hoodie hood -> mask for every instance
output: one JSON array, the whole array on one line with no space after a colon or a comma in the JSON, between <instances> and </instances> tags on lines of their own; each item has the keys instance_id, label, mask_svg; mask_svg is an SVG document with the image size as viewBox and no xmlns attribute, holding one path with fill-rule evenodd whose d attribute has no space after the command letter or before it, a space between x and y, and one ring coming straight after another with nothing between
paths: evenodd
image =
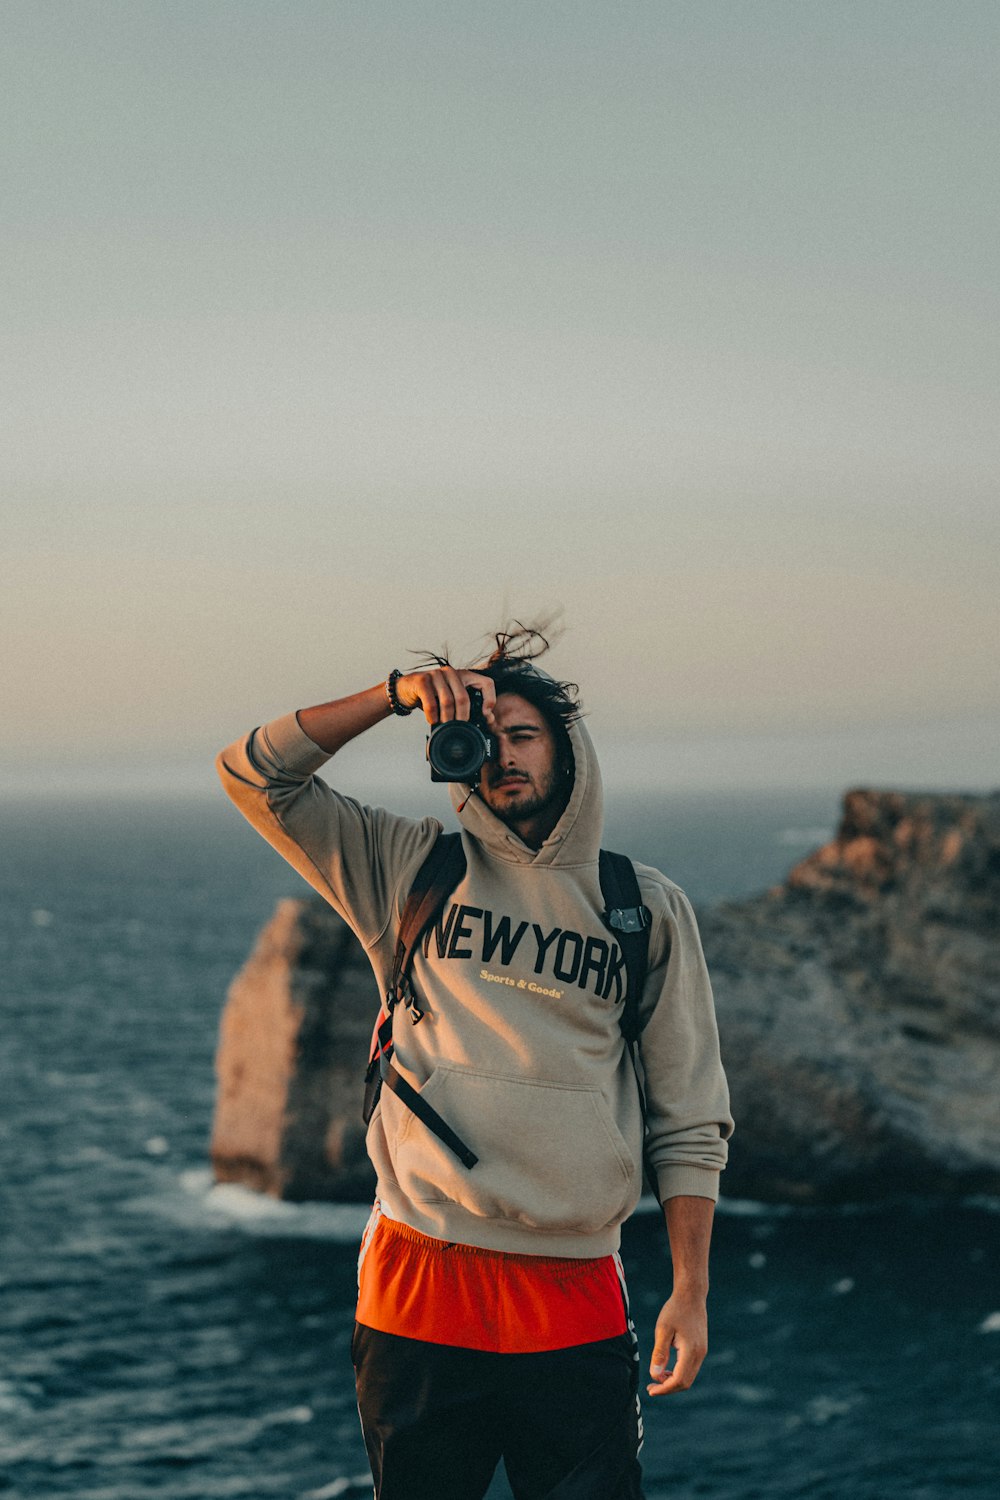
<instances>
[{"instance_id":1,"label":"hoodie hood","mask_svg":"<svg viewBox=\"0 0 1000 1500\"><path fill-rule=\"evenodd\" d=\"M599 855L603 828L603 795L601 775L594 745L583 722L579 719L567 728L574 764L573 788L567 806L551 834L537 851L531 848L510 828L495 815L476 791L463 783L452 783L450 787L452 802L464 830L479 841L492 856L509 862L542 866L568 866L596 861Z\"/></svg>"}]
</instances>

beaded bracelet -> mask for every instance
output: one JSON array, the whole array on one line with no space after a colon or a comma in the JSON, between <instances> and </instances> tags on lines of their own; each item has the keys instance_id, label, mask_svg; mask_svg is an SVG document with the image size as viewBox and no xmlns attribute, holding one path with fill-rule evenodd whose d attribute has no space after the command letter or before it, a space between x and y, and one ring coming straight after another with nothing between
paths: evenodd
<instances>
[{"instance_id":1,"label":"beaded bracelet","mask_svg":"<svg viewBox=\"0 0 1000 1500\"><path fill-rule=\"evenodd\" d=\"M394 668L389 674L385 684L385 690L388 701L393 713L399 716L409 716L413 711L413 707L402 706L397 693L397 684L399 679L403 674L399 668Z\"/></svg>"}]
</instances>

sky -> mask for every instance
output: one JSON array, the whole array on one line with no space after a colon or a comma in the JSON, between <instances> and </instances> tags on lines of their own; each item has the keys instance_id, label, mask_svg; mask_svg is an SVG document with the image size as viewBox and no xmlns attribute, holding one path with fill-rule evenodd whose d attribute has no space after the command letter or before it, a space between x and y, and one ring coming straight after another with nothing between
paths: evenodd
<instances>
[{"instance_id":1,"label":"sky","mask_svg":"<svg viewBox=\"0 0 1000 1500\"><path fill-rule=\"evenodd\" d=\"M693 789L878 786L981 790L998 786L1000 239L997 189L1000 10L992 0L660 0L656 3L177 0L5 2L0 106L3 639L0 789L6 796L159 791L216 794L214 752L269 717L368 687L427 647L469 663L504 620L561 611L563 633L545 665L578 683L607 770L629 784ZM424 775L420 729L391 721L346 753L361 789Z\"/></svg>"}]
</instances>

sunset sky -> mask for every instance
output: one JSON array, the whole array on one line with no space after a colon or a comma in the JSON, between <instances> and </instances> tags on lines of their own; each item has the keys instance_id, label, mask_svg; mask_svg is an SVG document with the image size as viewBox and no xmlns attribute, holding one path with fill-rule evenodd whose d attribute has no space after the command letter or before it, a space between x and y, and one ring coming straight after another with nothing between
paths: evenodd
<instances>
[{"instance_id":1,"label":"sunset sky","mask_svg":"<svg viewBox=\"0 0 1000 1500\"><path fill-rule=\"evenodd\" d=\"M1000 442L999 7L991 0L659 0L649 3L176 0L6 2L0 99L3 176L3 704L0 785L5 792L216 790L212 756L235 735L284 711L369 686L424 646L470 657L504 618L562 607L565 633L547 665L580 682L592 731L615 775L666 786L999 786ZM360 791L420 771L421 737L413 722L380 726L351 761Z\"/></svg>"}]
</instances>

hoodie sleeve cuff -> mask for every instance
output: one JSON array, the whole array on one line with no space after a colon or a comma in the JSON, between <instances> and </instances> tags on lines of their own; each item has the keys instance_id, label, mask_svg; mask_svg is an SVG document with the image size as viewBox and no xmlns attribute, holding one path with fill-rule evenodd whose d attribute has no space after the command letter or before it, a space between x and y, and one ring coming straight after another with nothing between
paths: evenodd
<instances>
[{"instance_id":1,"label":"hoodie sleeve cuff","mask_svg":"<svg viewBox=\"0 0 1000 1500\"><path fill-rule=\"evenodd\" d=\"M688 1196L703 1197L718 1202L719 1190L719 1170L685 1165L667 1165L657 1169L657 1179L661 1204L675 1196Z\"/></svg>"},{"instance_id":2,"label":"hoodie sleeve cuff","mask_svg":"<svg viewBox=\"0 0 1000 1500\"><path fill-rule=\"evenodd\" d=\"M315 743L300 726L296 713L292 712L271 721L260 728L257 732L262 738L276 761L284 770L296 776L309 777L333 757Z\"/></svg>"}]
</instances>

